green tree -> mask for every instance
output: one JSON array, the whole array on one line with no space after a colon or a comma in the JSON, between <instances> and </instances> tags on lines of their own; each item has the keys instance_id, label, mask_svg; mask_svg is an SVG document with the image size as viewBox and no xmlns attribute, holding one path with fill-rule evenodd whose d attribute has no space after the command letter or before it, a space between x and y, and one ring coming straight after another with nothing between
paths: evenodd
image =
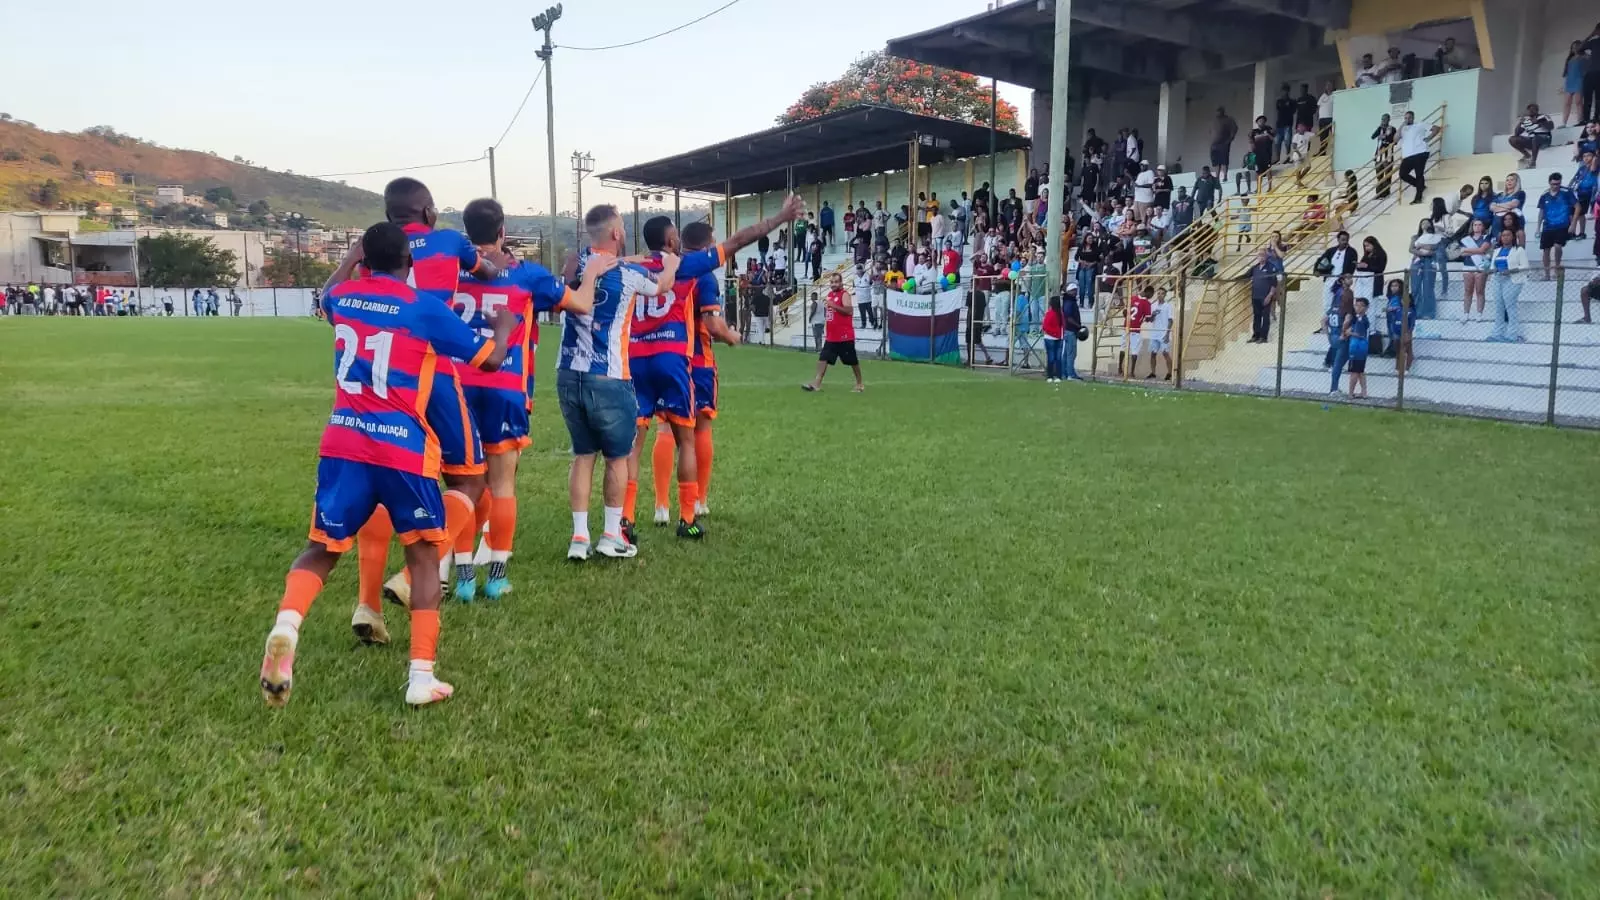
<instances>
[{"instance_id":1,"label":"green tree","mask_svg":"<svg viewBox=\"0 0 1600 900\"><path fill-rule=\"evenodd\" d=\"M40 206L53 209L61 202L60 186L52 179L47 179L39 188L37 194L37 200Z\"/></svg>"},{"instance_id":2,"label":"green tree","mask_svg":"<svg viewBox=\"0 0 1600 900\"><path fill-rule=\"evenodd\" d=\"M853 63L839 79L813 84L776 120L781 124L791 124L855 105L870 104L889 106L920 114L987 126L990 113L990 91L972 75L891 56L880 51L865 56ZM1022 133L1018 112L1014 105L1001 100L996 111L996 128L1011 133Z\"/></svg>"},{"instance_id":3,"label":"green tree","mask_svg":"<svg viewBox=\"0 0 1600 900\"><path fill-rule=\"evenodd\" d=\"M266 262L260 269L260 277L265 285L280 287L320 287L334 271L335 265L317 258L304 256L291 252L286 253L273 251L268 253Z\"/></svg>"},{"instance_id":4,"label":"green tree","mask_svg":"<svg viewBox=\"0 0 1600 900\"><path fill-rule=\"evenodd\" d=\"M249 204L246 211L253 217L258 218L262 218L268 215L271 211L270 206L265 199L259 199Z\"/></svg>"},{"instance_id":5,"label":"green tree","mask_svg":"<svg viewBox=\"0 0 1600 900\"><path fill-rule=\"evenodd\" d=\"M237 253L219 247L207 238L174 233L139 238L138 247L141 276L144 284L177 287L220 287L234 284L239 278Z\"/></svg>"},{"instance_id":6,"label":"green tree","mask_svg":"<svg viewBox=\"0 0 1600 900\"><path fill-rule=\"evenodd\" d=\"M224 199L231 202L237 199L231 187L227 186L212 187L204 192L204 197L206 201L213 204L217 204Z\"/></svg>"}]
</instances>

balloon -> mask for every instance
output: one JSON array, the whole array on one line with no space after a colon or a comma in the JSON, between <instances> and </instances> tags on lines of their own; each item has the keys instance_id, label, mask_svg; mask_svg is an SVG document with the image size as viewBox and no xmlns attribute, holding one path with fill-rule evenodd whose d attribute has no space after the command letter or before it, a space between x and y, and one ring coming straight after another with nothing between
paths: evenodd
<instances>
[{"instance_id":1,"label":"balloon","mask_svg":"<svg viewBox=\"0 0 1600 900\"><path fill-rule=\"evenodd\" d=\"M904 283L903 288L905 293L915 293L916 287L916 283L914 278L908 278Z\"/></svg>"},{"instance_id":2,"label":"balloon","mask_svg":"<svg viewBox=\"0 0 1600 900\"><path fill-rule=\"evenodd\" d=\"M1019 260L1013 260L1010 267L1012 272L1020 272L1022 269L1022 265Z\"/></svg>"},{"instance_id":3,"label":"balloon","mask_svg":"<svg viewBox=\"0 0 1600 900\"><path fill-rule=\"evenodd\" d=\"M953 287L958 283L958 279L957 275L953 273L948 273L946 279L948 284Z\"/></svg>"}]
</instances>

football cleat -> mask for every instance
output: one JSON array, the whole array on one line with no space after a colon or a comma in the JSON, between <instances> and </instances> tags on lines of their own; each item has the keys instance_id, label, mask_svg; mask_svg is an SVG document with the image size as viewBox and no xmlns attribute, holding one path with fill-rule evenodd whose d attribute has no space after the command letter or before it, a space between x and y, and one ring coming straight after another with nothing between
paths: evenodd
<instances>
[{"instance_id":1,"label":"football cleat","mask_svg":"<svg viewBox=\"0 0 1600 900\"><path fill-rule=\"evenodd\" d=\"M636 557L638 550L637 545L618 535L604 534L595 545L595 550L603 556L620 559Z\"/></svg>"},{"instance_id":2,"label":"football cleat","mask_svg":"<svg viewBox=\"0 0 1600 900\"><path fill-rule=\"evenodd\" d=\"M385 621L381 611L374 611L358 602L353 612L351 626L356 637L364 644L370 645L379 644L388 644L390 640Z\"/></svg>"},{"instance_id":3,"label":"football cleat","mask_svg":"<svg viewBox=\"0 0 1600 900\"><path fill-rule=\"evenodd\" d=\"M625 518L621 520L621 530L623 539L629 544L636 546L638 543L635 523L630 519Z\"/></svg>"},{"instance_id":4,"label":"football cleat","mask_svg":"<svg viewBox=\"0 0 1600 900\"><path fill-rule=\"evenodd\" d=\"M654 524L659 527L668 526L671 522L669 508L657 506L654 511Z\"/></svg>"},{"instance_id":5,"label":"football cleat","mask_svg":"<svg viewBox=\"0 0 1600 900\"><path fill-rule=\"evenodd\" d=\"M571 541L567 553L567 560L580 562L588 560L590 555L590 542L586 537L574 536Z\"/></svg>"},{"instance_id":6,"label":"football cleat","mask_svg":"<svg viewBox=\"0 0 1600 900\"><path fill-rule=\"evenodd\" d=\"M453 695L453 686L434 677L432 673L412 675L408 681L405 700L412 707L421 706L444 700Z\"/></svg>"},{"instance_id":7,"label":"football cleat","mask_svg":"<svg viewBox=\"0 0 1600 900\"><path fill-rule=\"evenodd\" d=\"M477 590L477 581L475 577L466 579L458 578L455 584L453 596L456 601L465 604L469 604L475 601Z\"/></svg>"},{"instance_id":8,"label":"football cleat","mask_svg":"<svg viewBox=\"0 0 1600 900\"><path fill-rule=\"evenodd\" d=\"M410 603L411 586L403 570L388 578L383 587L383 596L393 603L409 609Z\"/></svg>"},{"instance_id":9,"label":"football cleat","mask_svg":"<svg viewBox=\"0 0 1600 900\"><path fill-rule=\"evenodd\" d=\"M702 540L705 536L705 531L698 521L691 523L681 519L680 520L677 527L677 537L694 540Z\"/></svg>"},{"instance_id":10,"label":"football cleat","mask_svg":"<svg viewBox=\"0 0 1600 900\"><path fill-rule=\"evenodd\" d=\"M701 517L708 516L710 513L709 506L705 503L701 501L696 501L695 510L697 519Z\"/></svg>"},{"instance_id":11,"label":"football cleat","mask_svg":"<svg viewBox=\"0 0 1600 900\"><path fill-rule=\"evenodd\" d=\"M267 638L260 675L260 682L264 700L268 706L281 708L287 704L292 690L292 670L297 640L297 632L286 628L274 628Z\"/></svg>"},{"instance_id":12,"label":"football cleat","mask_svg":"<svg viewBox=\"0 0 1600 900\"><path fill-rule=\"evenodd\" d=\"M512 585L508 578L491 578L486 581L483 591L484 599L490 602L498 602L512 592Z\"/></svg>"}]
</instances>

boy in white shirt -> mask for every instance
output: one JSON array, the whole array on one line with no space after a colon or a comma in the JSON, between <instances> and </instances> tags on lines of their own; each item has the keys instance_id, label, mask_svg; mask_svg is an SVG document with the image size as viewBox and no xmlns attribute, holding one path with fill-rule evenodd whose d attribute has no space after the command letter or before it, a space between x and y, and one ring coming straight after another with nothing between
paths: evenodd
<instances>
[{"instance_id":1,"label":"boy in white shirt","mask_svg":"<svg viewBox=\"0 0 1600 900\"><path fill-rule=\"evenodd\" d=\"M1167 373L1164 380L1172 380L1173 361L1171 351L1171 331L1173 323L1173 309L1165 288L1158 288L1152 304L1150 320L1144 324L1144 347L1151 355L1151 370L1146 380L1156 379L1156 357L1158 353L1166 362Z\"/></svg>"}]
</instances>

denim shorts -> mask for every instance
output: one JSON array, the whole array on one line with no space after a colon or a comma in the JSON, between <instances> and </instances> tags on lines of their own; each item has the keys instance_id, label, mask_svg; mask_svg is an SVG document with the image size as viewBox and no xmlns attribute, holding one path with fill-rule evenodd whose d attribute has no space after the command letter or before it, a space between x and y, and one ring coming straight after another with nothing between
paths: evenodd
<instances>
[{"instance_id":1,"label":"denim shorts","mask_svg":"<svg viewBox=\"0 0 1600 900\"><path fill-rule=\"evenodd\" d=\"M563 418L568 428L574 455L590 455L599 453L609 459L624 458L631 453L635 438L638 405L632 381L562 369L557 373L557 395Z\"/></svg>"}]
</instances>

